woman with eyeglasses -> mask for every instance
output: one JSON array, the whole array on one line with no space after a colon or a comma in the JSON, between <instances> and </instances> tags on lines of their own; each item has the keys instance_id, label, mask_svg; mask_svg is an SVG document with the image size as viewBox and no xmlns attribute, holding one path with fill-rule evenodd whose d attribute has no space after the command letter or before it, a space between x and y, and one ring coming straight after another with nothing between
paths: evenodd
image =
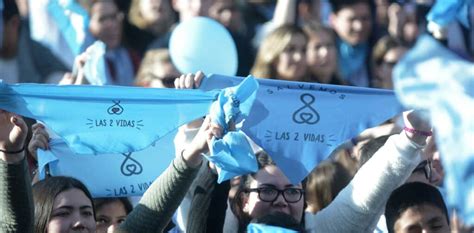
<instances>
[{"instance_id":1,"label":"woman with eyeglasses","mask_svg":"<svg viewBox=\"0 0 474 233\"><path fill-rule=\"evenodd\" d=\"M240 185L236 194L231 208L239 221L239 232L243 232L251 220L263 217L263 216L278 213L283 213L292 217L296 222L301 222L304 208L304 190L301 183L293 185L266 153L262 151L256 154L259 167L258 172L246 175L241 177Z\"/></svg>"},{"instance_id":2,"label":"woman with eyeglasses","mask_svg":"<svg viewBox=\"0 0 474 233\"><path fill-rule=\"evenodd\" d=\"M268 155L262 152L257 153L259 168L258 172L240 177L239 187L231 205L232 211L238 220L238 226L231 228L226 228L226 232L245 232L248 224L253 221L278 213L284 214L298 223L308 232L324 233L339 232L369 232L373 231L382 212L389 193L405 181L421 160L421 150L426 146L426 140L431 133L431 126L421 119L415 111L409 111L404 113L405 130L398 134L390 136L385 144L375 153L373 157L362 166L351 181L327 207L316 213L304 213L304 207L305 195L302 183L292 184L279 168L271 160ZM216 177L215 175L204 183L198 184L193 194L200 196L199 201L191 201L200 205L191 205L189 216L205 219L188 219L187 225L198 226L205 225L212 200L212 192ZM202 78L197 79L192 75L182 75L177 83L187 84L185 88L198 87ZM191 232L206 232L205 228ZM221 129L216 135L223 135ZM203 224L191 223L195 221Z\"/></svg>"}]
</instances>

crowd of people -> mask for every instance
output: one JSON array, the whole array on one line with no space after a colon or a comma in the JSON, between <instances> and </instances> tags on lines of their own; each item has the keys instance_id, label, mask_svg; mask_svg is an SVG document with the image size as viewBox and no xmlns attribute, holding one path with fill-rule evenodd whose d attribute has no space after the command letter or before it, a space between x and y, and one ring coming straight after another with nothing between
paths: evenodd
<instances>
[{"instance_id":1,"label":"crowd of people","mask_svg":"<svg viewBox=\"0 0 474 233\"><path fill-rule=\"evenodd\" d=\"M180 127L175 140L176 156L165 172L157 178L135 205L127 198L95 198L82 182L72 177L52 176L37 180L37 149L49 150L49 135L44 125L0 109L0 232L251 232L254 225L276 226L298 232L474 232L474 226L467 226L446 206L443 191L444 173L430 124L420 117L418 111L407 111L377 127L369 129L336 149L325 161L321 163L300 183L292 184L267 153L259 147L254 150L259 166L258 171L218 184L216 167L202 156L208 153L213 138L222 138L225 126L215 124L209 116ZM427 0L398 1L390 0L150 0L117 1L113 0L76 0L89 14L88 30L92 37L105 43L106 78L108 84L116 85L182 89L199 88L205 73L181 74L173 63L168 47L172 31L178 23L199 16L212 18L224 26L230 33L236 45L238 56L238 76L252 75L258 78L393 89L392 70L405 53L413 46L419 35L430 33L446 45L446 35L427 31L426 13L435 2ZM0 47L0 79L7 83L47 83L88 85L83 68L89 57L87 50L73 59L56 53L30 36L30 16L32 9L26 0L3 0L3 32Z\"/></svg>"}]
</instances>

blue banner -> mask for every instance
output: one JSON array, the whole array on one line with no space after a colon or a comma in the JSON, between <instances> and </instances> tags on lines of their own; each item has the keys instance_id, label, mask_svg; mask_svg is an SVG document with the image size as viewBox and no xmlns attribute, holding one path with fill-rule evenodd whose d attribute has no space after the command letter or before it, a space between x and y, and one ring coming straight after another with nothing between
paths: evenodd
<instances>
[{"instance_id":1,"label":"blue banner","mask_svg":"<svg viewBox=\"0 0 474 233\"><path fill-rule=\"evenodd\" d=\"M0 85L0 108L42 121L60 135L73 151L82 154L128 153L143 150L160 138L183 124L207 114L212 103L222 92L222 88L231 87L242 82L243 78L217 75L212 75L204 80L200 90L184 90L105 86L61 86L33 84L10 85L4 84ZM321 161L327 157L338 145L355 136L365 129L379 124L401 112L401 108L393 92L387 90L297 82L259 79L259 85L241 83L241 85L258 89L255 100L243 122L240 129L244 132L256 143L269 153L291 182L298 183ZM237 99L246 96L253 100L253 95L236 94L230 91L227 102L220 105L226 114L223 118L233 115L226 112L236 112L231 106L243 104L245 99ZM237 170L248 172L254 170L253 163L245 162L249 167L243 168L240 163L227 171L234 175ZM226 152L234 147L231 142L220 145L220 151ZM235 163L231 160L223 160L221 168Z\"/></svg>"},{"instance_id":2,"label":"blue banner","mask_svg":"<svg viewBox=\"0 0 474 233\"><path fill-rule=\"evenodd\" d=\"M62 86L42 84L22 84L10 85L1 83L0 88L0 108L41 121L47 125L65 141L74 152L81 154L128 153L143 150L160 138L184 124L207 114L212 103L217 97L220 91L182 90L108 86Z\"/></svg>"},{"instance_id":3,"label":"blue banner","mask_svg":"<svg viewBox=\"0 0 474 233\"><path fill-rule=\"evenodd\" d=\"M402 111L401 107L393 91L377 89L298 82L294 82L265 79L258 79L260 85L256 98L249 115L243 123L242 129L254 142L265 150L282 170L292 183L297 183L302 181L320 161L324 160L337 146L357 135L365 129L379 125ZM234 85L240 82L243 78L217 75L213 75L202 82L201 89L206 90L216 89Z\"/></svg>"},{"instance_id":4,"label":"blue banner","mask_svg":"<svg viewBox=\"0 0 474 233\"><path fill-rule=\"evenodd\" d=\"M82 181L89 189L93 197L110 197L133 196L141 196L148 188L155 179L168 167L175 156L173 140L176 133L170 133L158 141L142 151L125 153L111 154L103 154L95 156L91 156L77 155L69 149L66 143L58 138L50 140L50 150L45 151L38 150L39 169L41 179L45 176L46 167L48 167L49 173L53 176L69 176L74 177Z\"/></svg>"},{"instance_id":5,"label":"blue banner","mask_svg":"<svg viewBox=\"0 0 474 233\"><path fill-rule=\"evenodd\" d=\"M397 94L402 102L406 107L423 109L427 110L427 115L435 129L437 146L441 154L442 161L446 174L444 182L447 193L447 201L450 206L456 209L465 222L469 224L474 224L474 114L474 66L472 62L464 60L446 48L440 43L429 36L422 36L411 51L410 50L394 69L394 82Z\"/></svg>"}]
</instances>

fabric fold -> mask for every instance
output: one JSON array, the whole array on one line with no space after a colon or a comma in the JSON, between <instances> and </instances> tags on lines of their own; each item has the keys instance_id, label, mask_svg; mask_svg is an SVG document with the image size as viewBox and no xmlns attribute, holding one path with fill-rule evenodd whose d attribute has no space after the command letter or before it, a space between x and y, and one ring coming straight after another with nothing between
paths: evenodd
<instances>
[{"instance_id":1,"label":"fabric fold","mask_svg":"<svg viewBox=\"0 0 474 233\"><path fill-rule=\"evenodd\" d=\"M249 114L256 97L259 84L253 77L250 76L243 80L241 84L235 87L225 89L220 93L217 101L212 104L210 114L213 121L223 127L224 131L224 135L222 139L214 139L212 143L211 156L206 156L208 160L212 162L216 165L218 173L218 182L220 183L236 176L258 171L258 166L252 148L245 135L240 128L236 128L235 131L229 131L229 124L237 124L246 118Z\"/></svg>"}]
</instances>

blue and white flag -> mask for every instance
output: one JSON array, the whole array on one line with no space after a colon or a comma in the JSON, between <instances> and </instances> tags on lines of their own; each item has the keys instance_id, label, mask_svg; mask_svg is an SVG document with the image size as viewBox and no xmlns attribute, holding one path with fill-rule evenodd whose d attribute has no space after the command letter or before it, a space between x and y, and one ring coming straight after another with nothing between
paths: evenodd
<instances>
[{"instance_id":1,"label":"blue and white flag","mask_svg":"<svg viewBox=\"0 0 474 233\"><path fill-rule=\"evenodd\" d=\"M430 119L436 133L436 142L442 157L442 161L446 174L444 182L447 192L447 201L450 206L455 208L466 223L474 225L474 110L474 66L471 62L464 60L446 48L440 43L429 36L421 36L415 46L396 66L394 72L394 82L397 94L403 104L407 107L427 110Z\"/></svg>"},{"instance_id":2,"label":"blue and white flag","mask_svg":"<svg viewBox=\"0 0 474 233\"><path fill-rule=\"evenodd\" d=\"M323 160L339 145L357 135L365 129L379 125L402 111L393 91L377 89L298 82L293 82L265 79L258 79L260 85L257 94L256 98L249 115L243 123L242 130L258 145L268 153L292 183L299 183L308 175L319 162ZM212 75L201 84L201 89L206 90L216 89L234 85L241 82L242 78L217 75Z\"/></svg>"},{"instance_id":3,"label":"blue and white flag","mask_svg":"<svg viewBox=\"0 0 474 233\"><path fill-rule=\"evenodd\" d=\"M150 185L170 164L175 156L173 141L175 133L170 133L144 150L135 152L112 154L103 154L96 156L89 156L77 155L69 149L66 143L59 138L51 139L50 144L51 149L46 151L38 150L40 178L43 178L47 167L51 176L69 176L74 177L82 181L88 188L94 197L110 197L133 196L141 196L147 190Z\"/></svg>"},{"instance_id":4,"label":"blue and white flag","mask_svg":"<svg viewBox=\"0 0 474 233\"><path fill-rule=\"evenodd\" d=\"M92 36L90 34L88 29L89 27L89 15L87 11L75 0L50 0L47 7L48 12L54 21L57 25L63 37L66 41L73 54L77 56L86 49L87 44L86 43L90 41Z\"/></svg>"},{"instance_id":5,"label":"blue and white flag","mask_svg":"<svg viewBox=\"0 0 474 233\"><path fill-rule=\"evenodd\" d=\"M95 41L87 50L88 58L85 63L83 68L84 72L84 76L91 85L106 85L110 83L108 83L107 68L105 60L106 46L102 41ZM75 66L74 69L78 69Z\"/></svg>"},{"instance_id":6,"label":"blue and white flag","mask_svg":"<svg viewBox=\"0 0 474 233\"><path fill-rule=\"evenodd\" d=\"M88 29L89 19L87 11L80 6L75 0L28 0L30 10L29 15L30 30L31 38L48 48L68 66L72 67L76 56L84 51L90 43L94 40L90 34Z\"/></svg>"}]
</instances>

